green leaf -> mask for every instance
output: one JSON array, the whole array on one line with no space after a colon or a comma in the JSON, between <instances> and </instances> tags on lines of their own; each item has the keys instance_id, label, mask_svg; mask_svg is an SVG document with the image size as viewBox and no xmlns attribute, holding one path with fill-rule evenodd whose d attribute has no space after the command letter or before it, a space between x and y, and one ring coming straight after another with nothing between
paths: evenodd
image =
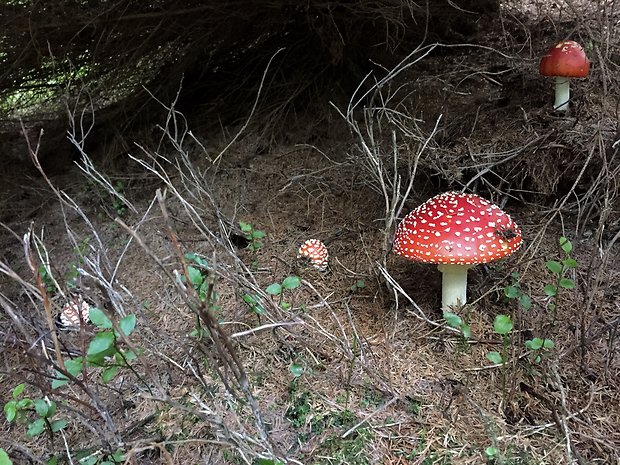
<instances>
[{"instance_id":1,"label":"green leaf","mask_svg":"<svg viewBox=\"0 0 620 465\"><path fill-rule=\"evenodd\" d=\"M558 284L559 284L560 287L567 289L573 289L574 287L574 282L572 279L566 278L561 278Z\"/></svg>"},{"instance_id":2,"label":"green leaf","mask_svg":"<svg viewBox=\"0 0 620 465\"><path fill-rule=\"evenodd\" d=\"M281 284L277 283L272 283L274 284L269 285L265 290L266 293L272 295L280 295L282 292L282 288Z\"/></svg>"},{"instance_id":3,"label":"green leaf","mask_svg":"<svg viewBox=\"0 0 620 465\"><path fill-rule=\"evenodd\" d=\"M52 421L50 425L52 432L57 432L63 429L67 426L67 420L62 419L58 420Z\"/></svg>"},{"instance_id":4,"label":"green leaf","mask_svg":"<svg viewBox=\"0 0 620 465\"><path fill-rule=\"evenodd\" d=\"M208 262L201 257L192 252L184 254L184 259L188 261L191 261L203 267L208 267Z\"/></svg>"},{"instance_id":5,"label":"green leaf","mask_svg":"<svg viewBox=\"0 0 620 465\"><path fill-rule=\"evenodd\" d=\"M494 328L495 332L501 335L505 335L511 332L513 328L513 324L511 318L507 315L496 315L494 322Z\"/></svg>"},{"instance_id":6,"label":"green leaf","mask_svg":"<svg viewBox=\"0 0 620 465\"><path fill-rule=\"evenodd\" d=\"M286 278L283 280L282 285L285 289L294 289L300 286L301 282L300 278L296 276L290 276Z\"/></svg>"},{"instance_id":7,"label":"green leaf","mask_svg":"<svg viewBox=\"0 0 620 465\"><path fill-rule=\"evenodd\" d=\"M73 377L77 377L81 372L83 368L83 359L82 357L78 357L76 358L65 361L65 368Z\"/></svg>"},{"instance_id":8,"label":"green leaf","mask_svg":"<svg viewBox=\"0 0 620 465\"><path fill-rule=\"evenodd\" d=\"M561 263L557 261L553 260L550 260L546 262L546 267L552 272L558 275L562 273L563 267Z\"/></svg>"},{"instance_id":9,"label":"green leaf","mask_svg":"<svg viewBox=\"0 0 620 465\"><path fill-rule=\"evenodd\" d=\"M528 340L525 344L528 349L533 350L539 350L543 345L543 340L540 338L533 338L532 340Z\"/></svg>"},{"instance_id":10,"label":"green leaf","mask_svg":"<svg viewBox=\"0 0 620 465\"><path fill-rule=\"evenodd\" d=\"M89 318L92 323L99 328L104 329L108 329L113 327L112 323L108 317L107 317L103 311L95 307L91 307L89 310Z\"/></svg>"},{"instance_id":11,"label":"green leaf","mask_svg":"<svg viewBox=\"0 0 620 465\"><path fill-rule=\"evenodd\" d=\"M504 287L504 295L509 299L513 299L519 296L520 292L519 288L515 286L511 285Z\"/></svg>"},{"instance_id":12,"label":"green leaf","mask_svg":"<svg viewBox=\"0 0 620 465\"><path fill-rule=\"evenodd\" d=\"M490 446L485 449L485 454L490 458L497 456L499 453L498 449L494 447Z\"/></svg>"},{"instance_id":13,"label":"green leaf","mask_svg":"<svg viewBox=\"0 0 620 465\"><path fill-rule=\"evenodd\" d=\"M450 327L455 328L460 328L463 322L460 316L452 312L447 312L447 311L443 313L443 317L446 322Z\"/></svg>"},{"instance_id":14,"label":"green leaf","mask_svg":"<svg viewBox=\"0 0 620 465\"><path fill-rule=\"evenodd\" d=\"M125 317L118 322L119 326L122 332L127 336L128 336L134 331L136 324L136 315L134 314L130 314Z\"/></svg>"},{"instance_id":15,"label":"green leaf","mask_svg":"<svg viewBox=\"0 0 620 465\"><path fill-rule=\"evenodd\" d=\"M253 228L251 224L240 221L239 220L239 225L242 232L246 233L250 233L251 232Z\"/></svg>"},{"instance_id":16,"label":"green leaf","mask_svg":"<svg viewBox=\"0 0 620 465\"><path fill-rule=\"evenodd\" d=\"M461 331L462 333L464 338L467 339L471 338L471 329L470 325L466 324L462 324L461 327Z\"/></svg>"},{"instance_id":17,"label":"green leaf","mask_svg":"<svg viewBox=\"0 0 620 465\"><path fill-rule=\"evenodd\" d=\"M266 233L264 231L260 230L256 230L251 233L251 238L254 239L261 239L265 237L266 237Z\"/></svg>"},{"instance_id":18,"label":"green leaf","mask_svg":"<svg viewBox=\"0 0 620 465\"><path fill-rule=\"evenodd\" d=\"M567 238L562 236L561 238L560 236L559 242L560 246L565 253L568 254L573 250L573 248L572 244Z\"/></svg>"},{"instance_id":19,"label":"green leaf","mask_svg":"<svg viewBox=\"0 0 620 465\"><path fill-rule=\"evenodd\" d=\"M304 372L303 366L302 366L299 364L291 364L289 368L290 371L293 375L296 378L302 375Z\"/></svg>"},{"instance_id":20,"label":"green leaf","mask_svg":"<svg viewBox=\"0 0 620 465\"><path fill-rule=\"evenodd\" d=\"M104 369L101 375L101 379L103 383L107 383L111 381L116 375L118 371L118 366L111 366Z\"/></svg>"},{"instance_id":21,"label":"green leaf","mask_svg":"<svg viewBox=\"0 0 620 465\"><path fill-rule=\"evenodd\" d=\"M117 462L121 462L126 460L126 459L124 452L120 451L120 450L114 453L113 453L111 457L113 461Z\"/></svg>"},{"instance_id":22,"label":"green leaf","mask_svg":"<svg viewBox=\"0 0 620 465\"><path fill-rule=\"evenodd\" d=\"M503 360L501 354L495 351L491 351L486 354L486 358L490 361L495 364L502 364Z\"/></svg>"},{"instance_id":23,"label":"green leaf","mask_svg":"<svg viewBox=\"0 0 620 465\"><path fill-rule=\"evenodd\" d=\"M16 402L14 401L8 401L4 406L3 410L7 421L12 422L16 417L17 413L17 409Z\"/></svg>"},{"instance_id":24,"label":"green leaf","mask_svg":"<svg viewBox=\"0 0 620 465\"><path fill-rule=\"evenodd\" d=\"M250 294L245 293L242 298L243 300L243 301L249 305L254 305L258 303L256 297Z\"/></svg>"},{"instance_id":25,"label":"green leaf","mask_svg":"<svg viewBox=\"0 0 620 465\"><path fill-rule=\"evenodd\" d=\"M544 287L544 293L548 296L553 296L557 295L557 288L555 285L549 284Z\"/></svg>"},{"instance_id":26,"label":"green leaf","mask_svg":"<svg viewBox=\"0 0 620 465\"><path fill-rule=\"evenodd\" d=\"M91 341L87 350L87 356L101 356L101 354L108 354L114 347L115 340L114 335L110 332L103 332L97 334Z\"/></svg>"},{"instance_id":27,"label":"green leaf","mask_svg":"<svg viewBox=\"0 0 620 465\"><path fill-rule=\"evenodd\" d=\"M259 315L262 315L266 313L266 309L260 304L256 304L251 307L251 310L255 313Z\"/></svg>"},{"instance_id":28,"label":"green leaf","mask_svg":"<svg viewBox=\"0 0 620 465\"><path fill-rule=\"evenodd\" d=\"M561 261L565 268L576 268L578 264L576 260L572 258L567 258Z\"/></svg>"},{"instance_id":29,"label":"green leaf","mask_svg":"<svg viewBox=\"0 0 620 465\"><path fill-rule=\"evenodd\" d=\"M531 297L525 294L521 294L518 300L519 304L523 309L527 310L531 309L532 305L532 302Z\"/></svg>"},{"instance_id":30,"label":"green leaf","mask_svg":"<svg viewBox=\"0 0 620 465\"><path fill-rule=\"evenodd\" d=\"M45 428L45 423L44 419L40 418L39 418L28 425L27 432L28 433L26 433L28 437L32 438L44 432Z\"/></svg>"},{"instance_id":31,"label":"green leaf","mask_svg":"<svg viewBox=\"0 0 620 465\"><path fill-rule=\"evenodd\" d=\"M194 288L198 288L202 283L204 279L204 278L200 270L192 266L187 266L187 277Z\"/></svg>"},{"instance_id":32,"label":"green leaf","mask_svg":"<svg viewBox=\"0 0 620 465\"><path fill-rule=\"evenodd\" d=\"M549 339L545 339L543 343L543 347L546 349L553 349L555 345L553 341Z\"/></svg>"},{"instance_id":33,"label":"green leaf","mask_svg":"<svg viewBox=\"0 0 620 465\"><path fill-rule=\"evenodd\" d=\"M33 403L32 399L26 398L17 401L16 406L17 410L21 410L32 407Z\"/></svg>"},{"instance_id":34,"label":"green leaf","mask_svg":"<svg viewBox=\"0 0 620 465\"><path fill-rule=\"evenodd\" d=\"M291 308L291 304L287 302L282 302L280 305L280 307L284 310L289 310Z\"/></svg>"},{"instance_id":35,"label":"green leaf","mask_svg":"<svg viewBox=\"0 0 620 465\"><path fill-rule=\"evenodd\" d=\"M355 285L358 289L362 289L366 287L365 281L362 279L360 279L356 281Z\"/></svg>"},{"instance_id":36,"label":"green leaf","mask_svg":"<svg viewBox=\"0 0 620 465\"><path fill-rule=\"evenodd\" d=\"M12 392L12 397L15 398L19 397L22 393L24 390L26 385L25 383L21 383L14 388Z\"/></svg>"},{"instance_id":37,"label":"green leaf","mask_svg":"<svg viewBox=\"0 0 620 465\"><path fill-rule=\"evenodd\" d=\"M36 410L37 415L43 418L48 416L49 405L48 404L44 399L35 399L34 402L35 412Z\"/></svg>"},{"instance_id":38,"label":"green leaf","mask_svg":"<svg viewBox=\"0 0 620 465\"><path fill-rule=\"evenodd\" d=\"M57 377L52 380L51 387L52 389L56 389L69 383L69 379L63 375L59 372L56 372L56 376Z\"/></svg>"},{"instance_id":39,"label":"green leaf","mask_svg":"<svg viewBox=\"0 0 620 465\"><path fill-rule=\"evenodd\" d=\"M13 465L13 463L6 452L3 448L0 448L0 465Z\"/></svg>"}]
</instances>

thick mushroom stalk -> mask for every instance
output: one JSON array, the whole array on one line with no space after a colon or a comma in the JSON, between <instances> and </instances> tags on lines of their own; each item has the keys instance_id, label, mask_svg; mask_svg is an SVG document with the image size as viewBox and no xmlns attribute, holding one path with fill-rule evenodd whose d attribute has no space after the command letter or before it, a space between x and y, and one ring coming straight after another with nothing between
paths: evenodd
<instances>
[{"instance_id":1,"label":"thick mushroom stalk","mask_svg":"<svg viewBox=\"0 0 620 465\"><path fill-rule=\"evenodd\" d=\"M570 79L566 77L559 76L555 78L556 83L555 86L555 93L554 110L559 111L567 111L569 107L570 93Z\"/></svg>"},{"instance_id":2,"label":"thick mushroom stalk","mask_svg":"<svg viewBox=\"0 0 620 465\"><path fill-rule=\"evenodd\" d=\"M448 310L452 307L459 307L463 305L467 302L467 273L471 265L439 264L438 269L442 274L442 310Z\"/></svg>"}]
</instances>

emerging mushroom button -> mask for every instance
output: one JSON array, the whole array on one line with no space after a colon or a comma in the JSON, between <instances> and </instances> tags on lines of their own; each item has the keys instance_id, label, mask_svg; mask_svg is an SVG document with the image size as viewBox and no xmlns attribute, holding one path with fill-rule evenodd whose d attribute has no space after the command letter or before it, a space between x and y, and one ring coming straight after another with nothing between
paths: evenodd
<instances>
[{"instance_id":1,"label":"emerging mushroom button","mask_svg":"<svg viewBox=\"0 0 620 465\"><path fill-rule=\"evenodd\" d=\"M451 306L466 303L466 288L467 270L470 266L500 259L513 253L520 247L522 240L520 229L510 217L497 206L477 195L449 192L433 197L406 216L397 228L393 249L396 254L420 262L438 264L443 275L442 296L442 307L446 309Z\"/></svg>"},{"instance_id":2,"label":"emerging mushroom button","mask_svg":"<svg viewBox=\"0 0 620 465\"><path fill-rule=\"evenodd\" d=\"M325 271L327 269L329 256L327 248L319 239L308 239L299 247L297 258L307 258L312 266L321 271Z\"/></svg>"}]
</instances>

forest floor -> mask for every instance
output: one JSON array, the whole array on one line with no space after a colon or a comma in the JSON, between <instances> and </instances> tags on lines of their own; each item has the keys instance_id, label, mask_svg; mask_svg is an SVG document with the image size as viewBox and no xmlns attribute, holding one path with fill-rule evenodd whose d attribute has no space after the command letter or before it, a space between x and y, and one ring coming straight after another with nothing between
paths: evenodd
<instances>
[{"instance_id":1,"label":"forest floor","mask_svg":"<svg viewBox=\"0 0 620 465\"><path fill-rule=\"evenodd\" d=\"M620 463L620 370L618 326L620 319L620 157L617 150L616 97L605 94L606 67L594 66L590 80L574 81L570 112L562 114L552 111L553 83L537 73L538 56L558 38L549 24L524 25L507 15L503 24L482 24L478 44L417 49L380 88L375 87L347 113L345 104L327 105L321 122L308 127L292 118L286 139L275 142L260 135L260 107L247 129L212 130L186 126L181 114L169 113L154 137L125 156L44 178L20 167L5 167L0 184L0 244L3 362L0 372L0 402L11 402L15 386L26 382L25 391L14 398L50 399L59 405L48 421L67 420L65 428L29 437L26 430L42 415L25 403L21 422L3 420L0 444L17 463L44 463L69 451L75 463L114 463L111 453L118 450L117 463L275 463L334 464L605 464ZM525 245L507 260L469 269L469 304L455 311L472 332L468 337L446 323L440 310L441 278L436 267L404 260L389 251L395 224L413 208L443 190L473 191L505 208L522 229ZM105 355L124 354L96 360L105 367L81 367L66 385L50 389L59 362L96 353L90 341L111 329L89 324L71 331L60 327L56 318L70 296L80 295L115 321L131 326L129 337L118 337ZM317 271L296 257L299 246L310 237L324 241L331 257L327 271ZM496 315L508 315L515 326L505 336L493 330ZM42 293L23 254L27 248L47 290ZM555 275L546 263L569 258L577 263ZM240 221L261 232L249 243ZM560 248L560 237L571 240L571 252ZM491 363L488 352L498 352L504 363ZM565 278L556 297L546 291ZM526 341L548 341L538 351ZM189 281L203 294L193 295Z\"/></svg>"}]
</instances>

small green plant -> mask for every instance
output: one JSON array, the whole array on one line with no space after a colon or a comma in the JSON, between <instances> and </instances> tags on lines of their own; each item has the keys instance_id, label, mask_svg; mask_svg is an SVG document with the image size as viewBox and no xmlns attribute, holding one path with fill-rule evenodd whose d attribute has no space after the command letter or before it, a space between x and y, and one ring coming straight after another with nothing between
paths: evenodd
<instances>
[{"instance_id":1,"label":"small green plant","mask_svg":"<svg viewBox=\"0 0 620 465\"><path fill-rule=\"evenodd\" d=\"M255 252L262 248L263 244L262 239L266 238L266 234L264 231L255 229L253 225L245 222L239 221L239 225L242 232L246 238L249 242L248 247L252 252Z\"/></svg>"},{"instance_id":2,"label":"small green plant","mask_svg":"<svg viewBox=\"0 0 620 465\"><path fill-rule=\"evenodd\" d=\"M112 195L111 204L112 202L112 207L118 216L121 217L125 215L127 211L127 205L123 202L122 198L124 195L124 183L120 180L116 180L113 184L113 188L118 195Z\"/></svg>"},{"instance_id":3,"label":"small green plant","mask_svg":"<svg viewBox=\"0 0 620 465\"><path fill-rule=\"evenodd\" d=\"M282 283L274 283L268 286L265 290L266 293L272 296L278 296L278 304L282 309L287 310L291 307L291 304L283 301L283 294L285 290L292 290L300 286L301 282L300 278L296 276L289 276L283 280Z\"/></svg>"},{"instance_id":4,"label":"small green plant","mask_svg":"<svg viewBox=\"0 0 620 465\"><path fill-rule=\"evenodd\" d=\"M504 294L507 299L512 300L516 300L521 307L526 310L531 309L532 305L532 300L530 296L522 291L520 285L520 274L517 272L513 272L511 275L511 284L506 286L504 289Z\"/></svg>"},{"instance_id":5,"label":"small green plant","mask_svg":"<svg viewBox=\"0 0 620 465\"><path fill-rule=\"evenodd\" d=\"M548 355L555 345L553 340L546 338L544 339L536 337L525 342L526 348L534 352L533 363L540 363L544 357Z\"/></svg>"},{"instance_id":6,"label":"small green plant","mask_svg":"<svg viewBox=\"0 0 620 465\"><path fill-rule=\"evenodd\" d=\"M37 436L46 431L52 440L54 434L66 427L67 421L63 419L53 419L57 410L57 406L55 402L47 399L32 399L24 395L26 385L23 383L16 386L12 392L12 399L5 404L3 409L7 421L14 422L27 425L26 435L30 438Z\"/></svg>"},{"instance_id":7,"label":"small green plant","mask_svg":"<svg viewBox=\"0 0 620 465\"><path fill-rule=\"evenodd\" d=\"M501 353L495 351L491 351L486 354L486 358L493 363L501 365L501 375L502 391L505 395L506 389L506 364L508 351L510 344L510 335L514 325L509 315L496 315L494 322L494 332L502 336L502 346Z\"/></svg>"},{"instance_id":8,"label":"small green plant","mask_svg":"<svg viewBox=\"0 0 620 465\"><path fill-rule=\"evenodd\" d=\"M545 265L548 270L554 275L555 281L545 286L544 291L549 298L548 308L553 312L552 325L555 321L558 295L561 289L573 289L575 284L571 278L565 277L566 272L577 267L577 261L570 256L573 249L572 243L566 237L562 236L559 240L560 247L563 253L563 257L560 261L554 260L548 260Z\"/></svg>"},{"instance_id":9,"label":"small green plant","mask_svg":"<svg viewBox=\"0 0 620 465\"><path fill-rule=\"evenodd\" d=\"M106 383L112 380L121 368L130 366L129 362L133 360L138 356L132 351L123 349L119 346L119 340L121 336L105 313L96 307L92 307L89 311L89 319L99 330L88 346L85 357L81 356L64 362L67 372L74 377L78 377L86 367L94 367L103 368L101 375L102 382ZM125 336L129 336L135 330L136 322L136 316L131 314L118 321L118 327ZM56 389L69 383L71 379L62 373L58 372L52 382L52 388Z\"/></svg>"},{"instance_id":10,"label":"small green plant","mask_svg":"<svg viewBox=\"0 0 620 465\"><path fill-rule=\"evenodd\" d=\"M500 452L497 448L493 446L489 446L484 451L488 461L492 463L499 456Z\"/></svg>"},{"instance_id":11,"label":"small green plant","mask_svg":"<svg viewBox=\"0 0 620 465\"><path fill-rule=\"evenodd\" d=\"M293 398L293 404L285 411L285 416L291 423L293 427L300 428L306 424L306 420L312 409L310 392L305 392Z\"/></svg>"},{"instance_id":12,"label":"small green plant","mask_svg":"<svg viewBox=\"0 0 620 465\"><path fill-rule=\"evenodd\" d=\"M470 325L463 320L460 316L455 313L444 310L443 317L449 327L457 329L461 332L462 337L466 340L471 337L471 329Z\"/></svg>"},{"instance_id":13,"label":"small green plant","mask_svg":"<svg viewBox=\"0 0 620 465\"><path fill-rule=\"evenodd\" d=\"M355 282L350 288L351 292L356 292L366 287L365 281L363 279L359 279L355 281Z\"/></svg>"},{"instance_id":14,"label":"small green plant","mask_svg":"<svg viewBox=\"0 0 620 465\"><path fill-rule=\"evenodd\" d=\"M214 314L220 320L221 305L218 304L219 300L219 293L216 291L208 263L205 259L194 253L188 253L184 255L185 260L192 264L186 265L187 276L181 276L181 280L185 283L189 280L190 284L196 292L200 301L207 303L208 310ZM196 314L195 326L194 330L189 334L193 337L201 337L205 334L200 322L200 318Z\"/></svg>"},{"instance_id":15,"label":"small green plant","mask_svg":"<svg viewBox=\"0 0 620 465\"><path fill-rule=\"evenodd\" d=\"M502 336L502 349L501 353L495 351L491 351L486 354L487 359L496 364L505 364L508 349L510 342L509 335L513 328L513 324L509 315L496 315L494 322L494 332Z\"/></svg>"}]
</instances>

